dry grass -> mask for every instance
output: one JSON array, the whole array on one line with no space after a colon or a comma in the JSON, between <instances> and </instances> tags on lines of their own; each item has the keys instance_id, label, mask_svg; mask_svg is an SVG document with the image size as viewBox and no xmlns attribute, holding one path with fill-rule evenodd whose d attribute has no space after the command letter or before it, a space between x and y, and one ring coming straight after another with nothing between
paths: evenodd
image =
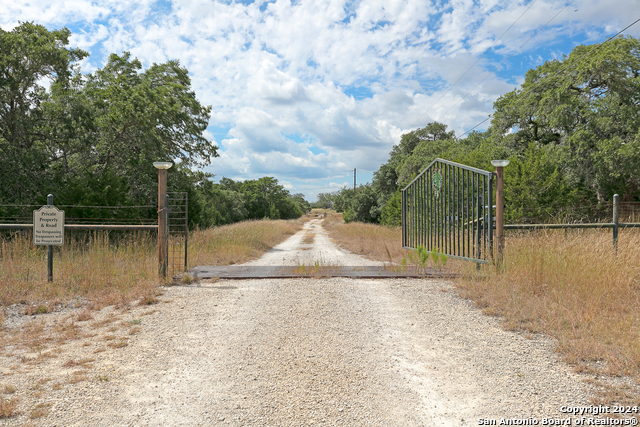
<instances>
[{"instance_id":1,"label":"dry grass","mask_svg":"<svg viewBox=\"0 0 640 427\"><path fill-rule=\"evenodd\" d=\"M28 234L17 234L9 238L0 238L0 306L22 303L26 304L25 315L42 314L53 311L56 305L75 297L81 297L88 300L92 309L113 305L124 308L132 301L139 300L143 305L156 303L156 287L164 283L158 278L157 243L154 235L150 233L129 233L110 240L108 232L96 232L79 236L70 235L65 238L65 245L54 248L54 282L47 282L46 247L33 245ZM197 230L191 233L189 241L190 265L210 264L225 265L244 262L259 256L301 228L303 221L279 221L264 220L244 222L205 230ZM77 316L78 321L91 320L91 312L84 311ZM0 309L0 326L4 320L4 312Z\"/></svg>"},{"instance_id":2,"label":"dry grass","mask_svg":"<svg viewBox=\"0 0 640 427\"><path fill-rule=\"evenodd\" d=\"M342 218L342 213L328 213L323 225L328 232L333 241L338 245L350 251L364 256L369 259L382 261L399 264L403 258L408 256L409 251L402 248L401 239L401 230L398 228L392 228L378 225L355 222L345 224Z\"/></svg>"},{"instance_id":3,"label":"dry grass","mask_svg":"<svg viewBox=\"0 0 640 427\"><path fill-rule=\"evenodd\" d=\"M465 275L456 282L462 296L473 299L487 314L503 316L506 328L534 333L541 332L558 340L557 349L578 371L632 377L636 384L640 383L640 232L634 229L621 230L617 254L612 249L611 232L598 230L548 231L507 235L503 268L500 272L491 266L483 267L480 278L476 275L475 264L450 259L447 268ZM336 243L354 252L376 260L397 262L407 255L407 251L401 248L401 229L361 223L343 224L340 214L332 214L325 221L325 226ZM638 393L629 392L628 386L608 386L601 386L600 402L637 405Z\"/></svg>"},{"instance_id":4,"label":"dry grass","mask_svg":"<svg viewBox=\"0 0 640 427\"><path fill-rule=\"evenodd\" d=\"M640 381L640 233L633 230L622 230L617 255L613 252L610 232L591 230L578 230L573 232L554 231L512 235L507 237L503 271L487 270L491 277L487 280L475 280L470 277L460 282L465 295L472 298L489 313L505 316L507 328L547 333L558 340L558 348L567 361L583 371L632 376Z\"/></svg>"},{"instance_id":5,"label":"dry grass","mask_svg":"<svg viewBox=\"0 0 640 427\"><path fill-rule=\"evenodd\" d=\"M344 223L341 213L329 212L324 222L324 227L333 241L338 245L352 252L363 256L369 259L384 262L395 265L403 265L403 260L409 265L415 265L417 261L413 259L409 250L402 248L402 236L400 227L390 227L374 224L356 222ZM446 265L447 269L454 272L459 271L464 268L465 263L458 260L450 259Z\"/></svg>"},{"instance_id":6,"label":"dry grass","mask_svg":"<svg viewBox=\"0 0 640 427\"><path fill-rule=\"evenodd\" d=\"M64 246L54 248L54 282L47 282L46 246L34 246L28 236L16 235L9 239L0 239L0 281L3 285L0 289L0 305L28 302L27 314L37 314L50 312L54 303L80 296L87 299L97 308L112 304L121 305L125 304L158 285L155 241L149 233L132 233L127 236L120 236L117 243L110 242L108 232L96 232L85 238L68 236Z\"/></svg>"},{"instance_id":7,"label":"dry grass","mask_svg":"<svg viewBox=\"0 0 640 427\"><path fill-rule=\"evenodd\" d=\"M239 264L258 257L289 236L301 229L303 222L299 220L288 221L282 220L260 220L258 221L248 221L194 232L189 238L189 251L190 257L189 264L194 265L222 265Z\"/></svg>"},{"instance_id":8,"label":"dry grass","mask_svg":"<svg viewBox=\"0 0 640 427\"><path fill-rule=\"evenodd\" d=\"M5 399L0 395L0 419L6 419L18 415L17 405L19 400L15 399Z\"/></svg>"}]
</instances>

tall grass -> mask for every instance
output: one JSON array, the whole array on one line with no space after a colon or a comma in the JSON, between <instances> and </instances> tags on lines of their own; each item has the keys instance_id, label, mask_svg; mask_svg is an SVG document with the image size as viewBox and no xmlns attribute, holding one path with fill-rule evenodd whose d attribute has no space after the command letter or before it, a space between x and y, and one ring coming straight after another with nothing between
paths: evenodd
<instances>
[{"instance_id":1,"label":"tall grass","mask_svg":"<svg viewBox=\"0 0 640 427\"><path fill-rule=\"evenodd\" d=\"M364 256L369 259L393 263L400 263L402 259L408 255L409 251L402 248L401 233L401 229L397 227L393 228L372 224L358 222L344 223L341 213L329 213L326 218L323 224L333 241L340 246L350 251Z\"/></svg>"},{"instance_id":2,"label":"tall grass","mask_svg":"<svg viewBox=\"0 0 640 427\"><path fill-rule=\"evenodd\" d=\"M255 221L246 221L221 227L217 227L204 230L197 230L189 236L189 262L190 266L201 265L222 265L239 264L258 257L282 241L288 236L296 233L302 226L302 220L259 220Z\"/></svg>"},{"instance_id":3,"label":"tall grass","mask_svg":"<svg viewBox=\"0 0 640 427\"><path fill-rule=\"evenodd\" d=\"M35 304L45 303L41 309L46 311L53 305L78 297L86 298L96 309L108 305L124 305L134 300L148 297L155 292L156 287L164 283L158 276L157 241L154 233L120 233L97 232L93 233L67 233L64 246L54 247L54 282L47 282L47 252L45 246L33 246L30 234L17 234L11 237L0 238L0 306L18 303ZM259 256L302 227L302 221L278 221L265 220L244 222L205 230L196 230L189 235L189 262L191 266L206 264L224 265L243 262ZM2 320L2 310L0 310L0 325Z\"/></svg>"},{"instance_id":4,"label":"tall grass","mask_svg":"<svg viewBox=\"0 0 640 427\"><path fill-rule=\"evenodd\" d=\"M507 328L545 333L558 339L558 349L569 363L575 364L580 370L600 372L616 375L631 375L640 380L640 233L630 229L621 231L617 253L612 248L611 233L596 230L552 231L512 234L507 236L503 270L486 269L490 276L485 280L477 280L469 276L458 283L466 296L472 298L489 313L505 316Z\"/></svg>"},{"instance_id":5,"label":"tall grass","mask_svg":"<svg viewBox=\"0 0 640 427\"><path fill-rule=\"evenodd\" d=\"M47 301L53 304L65 301L73 297L85 297L98 306L124 303L147 293L158 284L157 271L157 253L155 249L155 237L148 233L132 233L118 238L116 243L110 238L108 232L97 232L80 236L67 236L64 246L54 247L53 282L47 282L47 252L45 246L34 246L29 235L22 234L0 240L0 305L7 305L15 303L36 303L40 301Z\"/></svg>"}]
</instances>

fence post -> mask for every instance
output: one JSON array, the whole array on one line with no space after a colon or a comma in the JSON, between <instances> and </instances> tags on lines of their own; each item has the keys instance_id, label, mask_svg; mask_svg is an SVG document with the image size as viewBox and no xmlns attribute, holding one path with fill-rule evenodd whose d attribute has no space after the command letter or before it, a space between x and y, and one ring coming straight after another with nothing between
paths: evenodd
<instances>
[{"instance_id":1,"label":"fence post","mask_svg":"<svg viewBox=\"0 0 640 427\"><path fill-rule=\"evenodd\" d=\"M166 192L167 184L167 170L172 166L172 162L154 162L153 164L158 170L158 232L157 236L158 242L158 252L159 276L163 278L166 277L167 269L167 251L166 214L167 204L166 200L167 196Z\"/></svg>"},{"instance_id":2,"label":"fence post","mask_svg":"<svg viewBox=\"0 0 640 427\"><path fill-rule=\"evenodd\" d=\"M613 200L613 220L612 235L613 245L614 251L617 251L617 245L619 226L618 227L619 221L618 209L619 201L619 195L614 193Z\"/></svg>"},{"instance_id":3,"label":"fence post","mask_svg":"<svg viewBox=\"0 0 640 427\"><path fill-rule=\"evenodd\" d=\"M496 169L496 176L497 180L496 185L496 249L496 265L499 269L502 264L504 245L504 167L509 164L509 160L494 160L490 162Z\"/></svg>"},{"instance_id":4,"label":"fence post","mask_svg":"<svg viewBox=\"0 0 640 427\"><path fill-rule=\"evenodd\" d=\"M48 282L53 282L53 246L51 245L47 245L47 260L48 278ZM48 194L47 199L47 205L50 205L49 206L53 205L53 196L52 194Z\"/></svg>"}]
</instances>

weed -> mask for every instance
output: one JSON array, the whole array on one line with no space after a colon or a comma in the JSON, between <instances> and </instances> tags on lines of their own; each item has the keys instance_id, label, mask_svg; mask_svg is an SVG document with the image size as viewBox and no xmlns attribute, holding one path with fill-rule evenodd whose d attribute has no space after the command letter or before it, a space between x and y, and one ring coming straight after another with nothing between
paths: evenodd
<instances>
[{"instance_id":1,"label":"weed","mask_svg":"<svg viewBox=\"0 0 640 427\"><path fill-rule=\"evenodd\" d=\"M449 258L446 254L436 247L431 252L431 257L434 268L437 271L435 272L439 271L444 268Z\"/></svg>"},{"instance_id":2,"label":"weed","mask_svg":"<svg viewBox=\"0 0 640 427\"><path fill-rule=\"evenodd\" d=\"M98 375L97 378L100 382L107 382L109 381L109 377L106 375Z\"/></svg>"},{"instance_id":3,"label":"weed","mask_svg":"<svg viewBox=\"0 0 640 427\"><path fill-rule=\"evenodd\" d=\"M87 378L86 371L76 371L67 379L67 383L70 384L74 384L87 380Z\"/></svg>"},{"instance_id":4,"label":"weed","mask_svg":"<svg viewBox=\"0 0 640 427\"><path fill-rule=\"evenodd\" d=\"M114 349L126 347L128 344L128 342L124 339L122 339L118 341L113 341L107 344L110 347L114 348Z\"/></svg>"},{"instance_id":5,"label":"weed","mask_svg":"<svg viewBox=\"0 0 640 427\"><path fill-rule=\"evenodd\" d=\"M90 366L89 364L94 361L96 360L92 358L84 358L86 359L77 360L71 359L66 362L61 366L64 367L73 367L80 366L85 368Z\"/></svg>"},{"instance_id":6,"label":"weed","mask_svg":"<svg viewBox=\"0 0 640 427\"><path fill-rule=\"evenodd\" d=\"M184 273L181 277L181 282L184 284L190 284L197 280L194 276L189 273Z\"/></svg>"},{"instance_id":7,"label":"weed","mask_svg":"<svg viewBox=\"0 0 640 427\"><path fill-rule=\"evenodd\" d=\"M35 406L35 407L32 411L29 416L30 419L36 419L41 418L49 414L49 407L52 405L49 403L43 403Z\"/></svg>"},{"instance_id":8,"label":"weed","mask_svg":"<svg viewBox=\"0 0 640 427\"><path fill-rule=\"evenodd\" d=\"M2 394L11 394L15 393L16 389L14 386L10 385L3 385L1 390Z\"/></svg>"},{"instance_id":9,"label":"weed","mask_svg":"<svg viewBox=\"0 0 640 427\"><path fill-rule=\"evenodd\" d=\"M150 305L157 304L159 301L155 296L151 295L145 295L140 298L138 305L142 306L143 305Z\"/></svg>"},{"instance_id":10,"label":"weed","mask_svg":"<svg viewBox=\"0 0 640 427\"><path fill-rule=\"evenodd\" d=\"M83 309L76 317L75 320L79 322L85 321L92 320L94 317L91 311L87 309Z\"/></svg>"},{"instance_id":11,"label":"weed","mask_svg":"<svg viewBox=\"0 0 640 427\"><path fill-rule=\"evenodd\" d=\"M6 419L18 415L17 407L18 403L18 399L5 399L0 395L0 419Z\"/></svg>"}]
</instances>

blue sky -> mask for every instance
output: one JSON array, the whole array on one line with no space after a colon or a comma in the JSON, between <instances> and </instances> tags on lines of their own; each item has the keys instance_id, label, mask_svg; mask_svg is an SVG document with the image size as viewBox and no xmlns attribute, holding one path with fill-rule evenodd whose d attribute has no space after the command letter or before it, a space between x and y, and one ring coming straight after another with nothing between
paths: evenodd
<instances>
[{"instance_id":1,"label":"blue sky","mask_svg":"<svg viewBox=\"0 0 640 427\"><path fill-rule=\"evenodd\" d=\"M2 0L0 27L8 31L23 21L33 21L52 29L67 27L72 31L71 45L89 51L91 55L80 64L85 73L103 67L109 54L129 51L146 66L176 58L189 70L198 100L214 109L206 136L220 147L220 155L205 171L238 180L273 176L291 192L304 193L311 202L318 194L353 185L353 168L357 169L358 184L369 181L403 134L435 120L445 123L460 136L491 114L494 100L518 86L527 70L570 52L575 45L601 42L640 17L640 0L528 0L524 1L332 0L219 1L207 0L177 1L62 0L56 1L28 0L20 2ZM640 38L640 23L624 33Z\"/></svg>"}]
</instances>

